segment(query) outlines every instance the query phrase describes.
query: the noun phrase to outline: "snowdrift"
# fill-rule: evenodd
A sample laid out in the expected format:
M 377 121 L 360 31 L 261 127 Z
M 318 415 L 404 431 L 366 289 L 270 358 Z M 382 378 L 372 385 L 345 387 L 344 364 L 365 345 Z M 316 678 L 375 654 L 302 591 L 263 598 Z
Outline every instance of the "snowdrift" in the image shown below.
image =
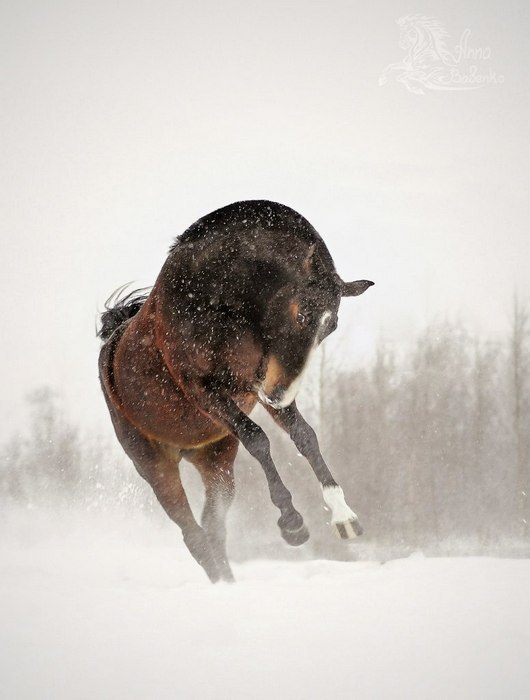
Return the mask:
M 405 559 L 384 562 L 258 561 L 234 566 L 238 584 L 212 586 L 170 529 L 148 531 L 138 538 L 138 528 L 115 528 L 103 519 L 96 528 L 68 521 L 63 528 L 20 526 L 3 528 L 0 585 L 0 667 L 2 698 L 200 699 L 295 698 L 340 700 L 350 698 L 529 698 L 530 691 L 530 561 L 487 558 L 426 558 L 418 553 Z

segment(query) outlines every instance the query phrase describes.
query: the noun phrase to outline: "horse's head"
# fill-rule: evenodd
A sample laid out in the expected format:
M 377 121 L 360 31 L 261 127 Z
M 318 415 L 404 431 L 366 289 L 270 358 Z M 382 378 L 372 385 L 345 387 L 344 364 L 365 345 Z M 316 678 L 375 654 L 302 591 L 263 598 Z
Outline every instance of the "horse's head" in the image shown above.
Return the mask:
M 267 305 L 262 324 L 262 329 L 267 359 L 266 375 L 257 388 L 260 401 L 275 408 L 282 408 L 291 404 L 297 393 L 313 353 L 324 338 L 337 328 L 339 303 L 343 296 L 356 296 L 361 294 L 374 283 L 364 280 L 345 283 L 334 273 L 316 279 L 311 276 L 280 288 Z

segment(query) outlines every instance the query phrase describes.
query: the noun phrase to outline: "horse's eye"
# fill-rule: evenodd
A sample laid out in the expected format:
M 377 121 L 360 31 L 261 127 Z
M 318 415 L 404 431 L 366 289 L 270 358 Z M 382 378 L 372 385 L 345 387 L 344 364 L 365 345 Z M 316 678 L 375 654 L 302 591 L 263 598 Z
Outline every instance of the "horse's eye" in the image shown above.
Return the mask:
M 297 322 L 298 322 L 300 326 L 304 327 L 308 324 L 310 319 L 308 314 L 305 314 L 301 312 L 300 311 L 297 315 Z

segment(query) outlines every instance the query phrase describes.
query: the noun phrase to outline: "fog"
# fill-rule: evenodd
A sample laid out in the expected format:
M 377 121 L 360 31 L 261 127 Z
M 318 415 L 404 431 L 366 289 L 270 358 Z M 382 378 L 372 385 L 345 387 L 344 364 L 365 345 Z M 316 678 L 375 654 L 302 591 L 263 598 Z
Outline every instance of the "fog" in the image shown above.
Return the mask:
M 2 5 L 3 88 L 2 133 L 2 296 L 5 300 L 2 375 L 3 436 L 9 436 L 23 421 L 23 396 L 36 385 L 51 384 L 65 393 L 70 411 L 84 425 L 101 424 L 103 412 L 95 370 L 98 344 L 93 335 L 96 312 L 113 289 L 126 282 L 153 283 L 172 239 L 203 214 L 238 199 L 269 198 L 295 207 L 321 232 L 344 279 L 364 277 L 377 281 L 369 297 L 343 303 L 338 332 L 353 358 L 362 362 L 381 337 L 400 343 L 436 316 L 460 317 L 473 332 L 505 333 L 514 289 L 529 293 L 528 182 L 528 12 L 525 3 L 426 3 L 420 11 L 437 17 L 449 34 L 446 45 L 452 49 L 469 28 L 471 46 L 490 50 L 491 58 L 476 63 L 480 72 L 501 74 L 505 81 L 471 90 L 412 93 L 391 76 L 386 85 L 378 85 L 385 67 L 405 57 L 396 20 L 411 11 L 399 2 L 377 2 L 361 10 L 350 3 L 215 3 L 139 2 L 125 6 L 105 3 L 24 2 Z
M 271 677 L 254 660 L 263 658 L 291 696 L 317 697 L 528 697 L 528 605 L 530 417 L 529 48 L 530 15 L 526 2 L 424 2 L 417 9 L 399 1 L 259 2 L 190 3 L 160 0 L 125 3 L 22 0 L 0 5 L 2 87 L 0 179 L 2 332 L 0 454 L 2 549 L 2 675 L 12 697 L 146 697 L 157 687 L 159 697 L 175 697 L 175 668 L 181 675 L 183 697 L 268 697 Z M 338 330 L 324 344 L 298 399 L 366 532 L 352 547 L 333 539 L 317 483 L 295 449 L 262 412 L 256 416 L 273 442 L 273 455 L 311 531 L 311 540 L 302 548 L 290 549 L 281 541 L 262 470 L 241 448 L 236 464 L 237 496 L 228 521 L 228 547 L 240 585 L 211 587 L 113 436 L 98 381 L 96 325 L 105 300 L 121 284 L 152 285 L 174 239 L 198 218 L 221 206 L 243 199 L 271 199 L 295 208 L 320 231 L 344 280 L 371 279 L 377 284 L 360 297 L 342 300 Z M 202 507 L 202 491 L 195 471 L 185 467 L 184 477 L 196 515 Z M 238 658 L 241 677 L 226 673 Z

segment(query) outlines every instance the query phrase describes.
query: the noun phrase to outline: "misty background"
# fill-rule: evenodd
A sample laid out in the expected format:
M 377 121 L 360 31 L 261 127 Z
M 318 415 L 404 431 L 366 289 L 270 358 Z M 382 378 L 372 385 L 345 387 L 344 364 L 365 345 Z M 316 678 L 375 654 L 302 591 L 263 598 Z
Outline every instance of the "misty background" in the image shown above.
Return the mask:
M 115 440 L 98 384 L 95 322 L 106 298 L 120 284 L 152 285 L 174 237 L 201 216 L 235 200 L 268 197 L 300 211 L 323 236 L 343 279 L 372 278 L 377 285 L 359 299 L 343 300 L 337 332 L 326 343 L 298 402 L 319 434 L 323 452 L 367 531 L 365 547 L 432 547 L 434 551 L 527 551 L 530 436 L 529 338 L 530 246 L 528 233 L 529 15 L 526 3 L 425 2 L 415 8 L 400 2 L 375 2 L 361 9 L 350 2 L 306 3 L 54 2 L 20 2 L 1 5 L 2 88 L 1 134 L 2 261 L 1 464 L 1 496 L 24 509 L 73 504 L 88 512 L 139 511 L 165 518 Z M 491 49 L 480 68 L 504 76 L 503 82 L 473 90 L 412 93 L 394 79 L 380 87 L 379 78 L 386 66 L 403 58 L 397 19 L 412 12 L 438 18 L 448 32 L 447 45 L 453 48 L 468 28 L 471 46 Z M 238 497 L 231 518 L 243 518 L 248 539 L 230 531 L 235 555 L 275 554 L 282 547 L 260 467 L 241 450 L 237 461 Z M 329 535 L 315 480 L 292 446 L 267 422 L 278 465 L 311 529 L 310 555 L 350 557 Z

